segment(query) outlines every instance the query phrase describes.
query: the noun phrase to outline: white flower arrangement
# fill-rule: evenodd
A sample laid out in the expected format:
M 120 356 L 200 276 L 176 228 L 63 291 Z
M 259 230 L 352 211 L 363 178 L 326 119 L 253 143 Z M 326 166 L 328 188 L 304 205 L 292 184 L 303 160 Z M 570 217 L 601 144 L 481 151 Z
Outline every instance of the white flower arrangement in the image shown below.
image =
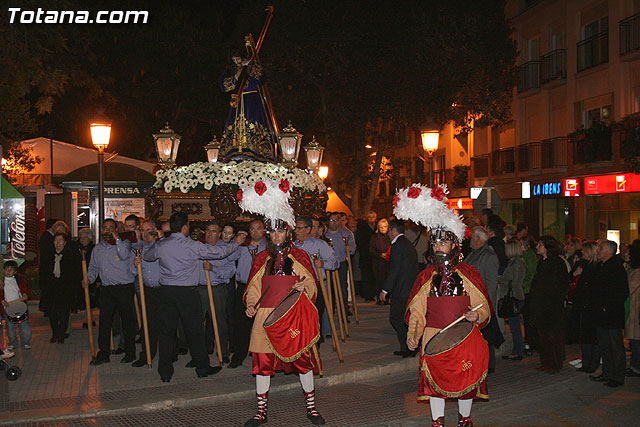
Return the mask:
M 160 170 L 156 172 L 156 180 L 153 187 L 169 192 L 179 189 L 184 193 L 201 190 L 209 191 L 215 186 L 226 184 L 237 185 L 241 187 L 252 186 L 260 180 L 271 180 L 279 183 L 282 178 L 286 180 L 295 188 L 300 188 L 304 191 L 315 191 L 326 192 L 326 187 L 317 174 L 308 172 L 297 168 L 290 171 L 282 165 L 252 161 L 241 161 L 243 162 L 218 163 L 200 162 L 168 170 Z

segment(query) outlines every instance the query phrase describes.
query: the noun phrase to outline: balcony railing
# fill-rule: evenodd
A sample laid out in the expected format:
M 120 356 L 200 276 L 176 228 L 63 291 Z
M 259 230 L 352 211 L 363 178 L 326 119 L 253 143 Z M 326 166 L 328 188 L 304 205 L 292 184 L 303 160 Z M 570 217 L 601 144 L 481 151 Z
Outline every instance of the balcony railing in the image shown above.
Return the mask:
M 609 57 L 608 44 L 608 32 L 604 32 L 588 38 L 577 43 L 577 71 L 579 72 L 608 62 Z
M 567 166 L 567 137 L 557 137 L 544 140 L 541 143 L 541 164 L 543 169 L 565 167 Z
M 566 50 L 562 49 L 557 49 L 546 54 L 541 57 L 541 65 L 542 71 L 541 82 L 544 84 L 556 80 L 565 80 L 567 75 L 566 56 Z
M 517 147 L 517 163 L 519 172 L 528 172 L 540 169 L 540 142 L 534 142 L 532 143 L 524 144 Z
M 489 177 L 489 154 L 485 154 L 483 155 L 479 155 L 472 158 L 473 177 L 478 178 Z
M 586 131 L 574 133 L 571 137 L 571 148 L 573 155 L 573 164 L 588 164 L 593 162 L 608 161 L 612 161 L 613 148 L 611 128 L 602 126 L 602 127 L 595 127 Z
M 525 92 L 531 89 L 540 88 L 540 61 L 530 61 L 525 63 L 518 67 L 519 71 L 518 90 L 519 93 Z
M 515 148 L 507 148 L 492 152 L 491 161 L 491 169 L 492 175 L 496 176 L 513 173 L 515 172 Z
M 640 12 L 619 22 L 620 42 L 620 56 L 640 50 Z

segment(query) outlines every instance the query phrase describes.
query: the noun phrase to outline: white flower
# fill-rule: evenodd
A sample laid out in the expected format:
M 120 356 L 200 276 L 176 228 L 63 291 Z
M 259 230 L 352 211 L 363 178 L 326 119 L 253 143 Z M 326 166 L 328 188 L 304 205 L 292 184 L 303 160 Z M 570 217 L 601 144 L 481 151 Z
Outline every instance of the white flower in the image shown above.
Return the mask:
M 173 188 L 169 182 L 165 182 L 164 187 L 164 191 L 168 193 L 170 193 L 173 189 Z
M 211 190 L 212 186 L 213 187 L 214 182 L 210 177 L 205 180 L 204 185 L 205 190 Z

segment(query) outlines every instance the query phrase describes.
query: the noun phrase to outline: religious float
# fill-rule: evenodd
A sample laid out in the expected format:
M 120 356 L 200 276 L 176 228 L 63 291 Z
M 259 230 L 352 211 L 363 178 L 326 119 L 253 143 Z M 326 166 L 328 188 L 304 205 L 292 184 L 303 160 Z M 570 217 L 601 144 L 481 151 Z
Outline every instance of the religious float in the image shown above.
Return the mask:
M 205 221 L 214 219 L 223 222 L 234 222 L 248 218 L 239 205 L 243 187 L 254 186 L 257 192 L 266 182 L 278 182 L 282 191 L 289 194 L 289 201 L 296 215 L 310 216 L 324 214 L 328 198 L 326 187 L 318 175 L 324 148 L 314 138 L 302 148 L 306 155 L 306 169 L 297 167 L 303 136 L 290 124 L 281 131 L 278 127 L 269 93 L 264 81 L 264 72 L 259 59 L 259 51 L 273 14 L 273 7 L 268 7 L 267 18 L 256 43 L 251 34 L 245 36 L 245 46 L 248 59 L 239 54 L 233 55 L 233 65 L 226 70 L 220 81 L 222 91 L 231 95 L 231 107 L 220 142 L 216 138 L 204 147 L 207 153 L 208 162 L 199 162 L 184 166 L 174 167 L 181 137 L 167 126 L 158 133 L 153 135 L 161 170 L 156 173 L 156 180 L 145 196 L 147 214 L 154 220 L 167 220 L 174 212 L 184 212 L 194 221 Z

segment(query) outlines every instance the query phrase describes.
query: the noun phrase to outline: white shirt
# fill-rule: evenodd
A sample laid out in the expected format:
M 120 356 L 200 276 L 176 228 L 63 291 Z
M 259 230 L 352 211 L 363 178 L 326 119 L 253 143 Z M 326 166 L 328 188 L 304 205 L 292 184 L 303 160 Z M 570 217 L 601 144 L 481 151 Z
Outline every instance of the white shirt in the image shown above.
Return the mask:
M 5 277 L 4 282 L 5 286 L 4 287 L 4 300 L 7 302 L 11 302 L 20 299 L 22 296 L 16 279 L 14 275 L 14 277 Z

